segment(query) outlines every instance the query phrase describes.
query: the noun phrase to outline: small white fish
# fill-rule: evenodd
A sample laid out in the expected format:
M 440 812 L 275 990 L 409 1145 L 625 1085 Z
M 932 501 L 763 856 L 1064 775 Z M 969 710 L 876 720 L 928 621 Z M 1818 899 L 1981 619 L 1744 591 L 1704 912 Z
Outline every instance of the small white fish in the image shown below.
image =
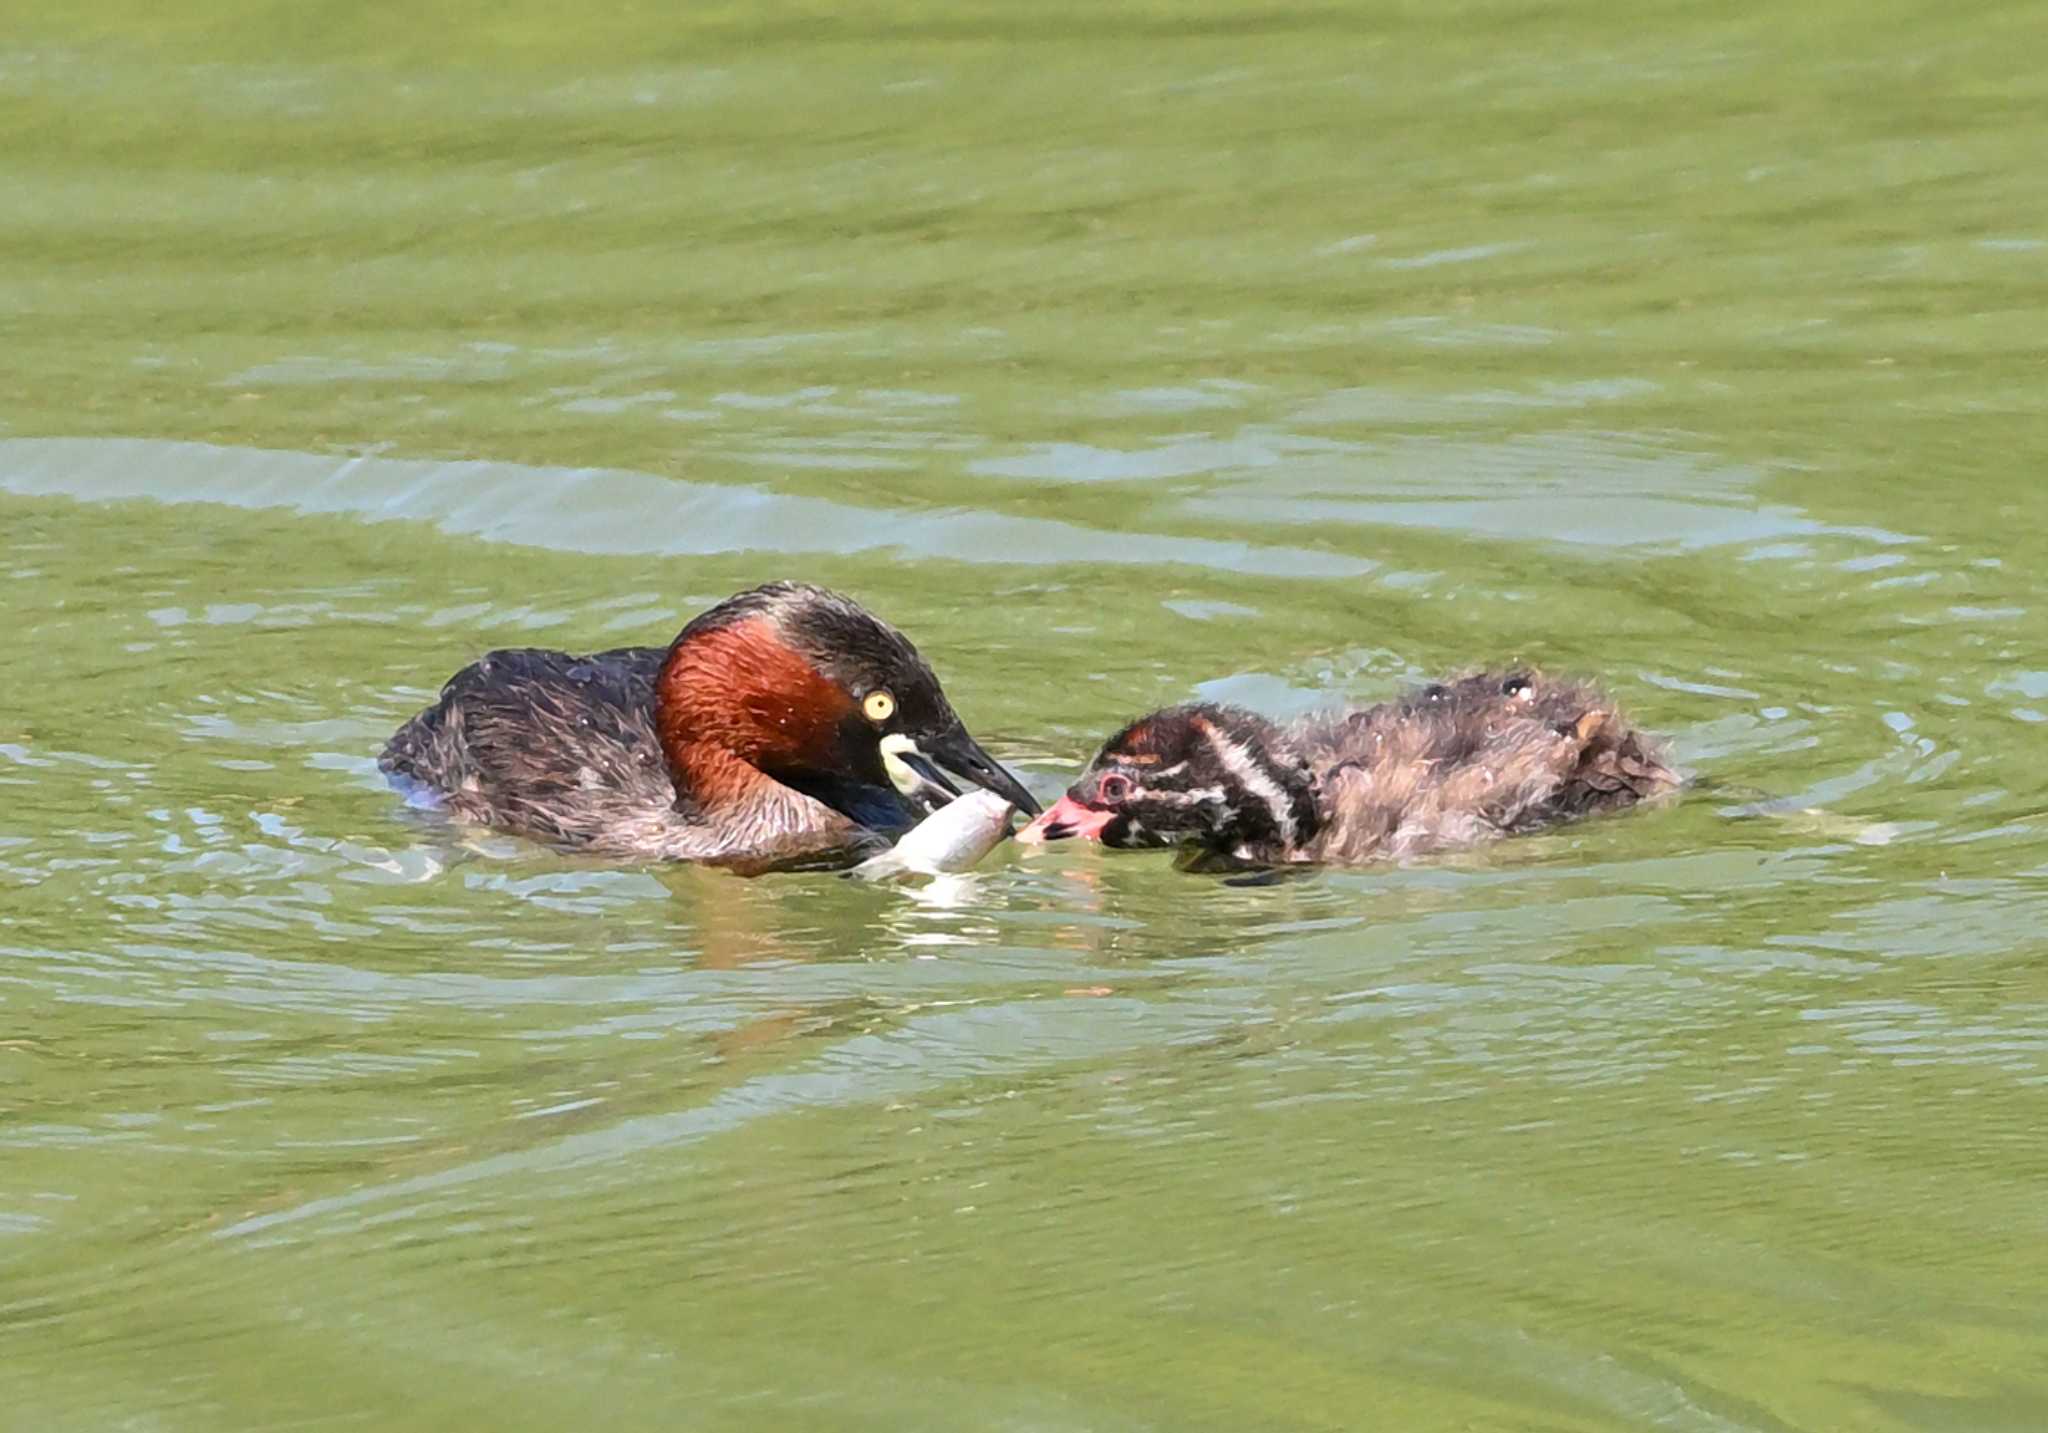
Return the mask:
M 893 848 L 856 866 L 850 874 L 864 880 L 884 879 L 908 872 L 934 876 L 965 871 L 973 867 L 1009 833 L 1016 808 L 992 791 L 974 790 L 947 803 L 904 835 Z

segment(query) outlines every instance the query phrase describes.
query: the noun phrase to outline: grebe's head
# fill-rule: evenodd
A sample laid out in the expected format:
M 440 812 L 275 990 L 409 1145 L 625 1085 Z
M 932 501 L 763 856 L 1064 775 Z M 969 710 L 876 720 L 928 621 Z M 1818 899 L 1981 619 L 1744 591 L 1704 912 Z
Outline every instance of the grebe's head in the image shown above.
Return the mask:
M 1315 835 L 1320 820 L 1309 775 L 1268 720 L 1238 708 L 1203 703 L 1166 709 L 1140 719 L 1112 736 L 1063 798 L 1017 835 L 1020 841 L 1039 842 L 1079 836 L 1124 849 L 1197 845 L 1225 851 L 1244 846 L 1291 845 Z
M 808 584 L 776 582 L 738 594 L 692 620 L 673 643 L 656 688 L 657 724 L 673 768 L 687 770 L 692 749 L 708 744 L 832 805 L 844 783 L 893 788 L 918 810 L 932 810 L 960 794 L 948 771 L 996 793 L 1031 814 L 1040 809 L 1027 790 L 970 737 L 931 669 L 904 635 L 844 596 Z

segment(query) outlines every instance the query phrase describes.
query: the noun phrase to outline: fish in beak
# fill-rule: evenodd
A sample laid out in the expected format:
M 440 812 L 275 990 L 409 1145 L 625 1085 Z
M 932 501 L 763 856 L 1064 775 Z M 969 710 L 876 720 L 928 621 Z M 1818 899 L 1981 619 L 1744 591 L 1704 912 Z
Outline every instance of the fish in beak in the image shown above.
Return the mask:
M 1009 800 L 992 792 L 976 790 L 949 803 L 901 838 L 893 848 L 856 866 L 850 874 L 858 879 L 875 880 L 911 873 L 936 876 L 968 871 L 1009 834 L 1015 813 Z

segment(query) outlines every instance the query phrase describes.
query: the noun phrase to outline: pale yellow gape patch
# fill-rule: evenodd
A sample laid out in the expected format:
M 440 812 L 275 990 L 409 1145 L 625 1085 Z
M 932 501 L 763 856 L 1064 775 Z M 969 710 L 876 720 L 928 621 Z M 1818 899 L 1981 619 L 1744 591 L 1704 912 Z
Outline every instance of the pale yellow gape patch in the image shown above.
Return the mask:
M 878 746 L 885 770 L 895 788 L 906 796 L 913 794 L 923 783 L 923 779 L 900 759 L 903 753 L 917 753 L 918 749 L 913 739 L 900 733 L 883 737 Z

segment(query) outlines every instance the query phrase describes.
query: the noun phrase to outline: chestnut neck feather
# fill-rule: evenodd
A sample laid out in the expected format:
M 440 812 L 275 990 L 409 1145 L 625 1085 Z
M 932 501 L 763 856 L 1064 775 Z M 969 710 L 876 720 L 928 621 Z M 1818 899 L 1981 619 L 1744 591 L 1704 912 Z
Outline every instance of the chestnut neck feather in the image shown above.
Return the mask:
M 830 771 L 837 766 L 840 725 L 854 712 L 852 697 L 784 642 L 768 619 L 756 617 L 688 636 L 672 648 L 655 683 L 655 718 L 657 733 L 678 789 L 704 807 L 732 806 L 759 795 L 775 771 Z

